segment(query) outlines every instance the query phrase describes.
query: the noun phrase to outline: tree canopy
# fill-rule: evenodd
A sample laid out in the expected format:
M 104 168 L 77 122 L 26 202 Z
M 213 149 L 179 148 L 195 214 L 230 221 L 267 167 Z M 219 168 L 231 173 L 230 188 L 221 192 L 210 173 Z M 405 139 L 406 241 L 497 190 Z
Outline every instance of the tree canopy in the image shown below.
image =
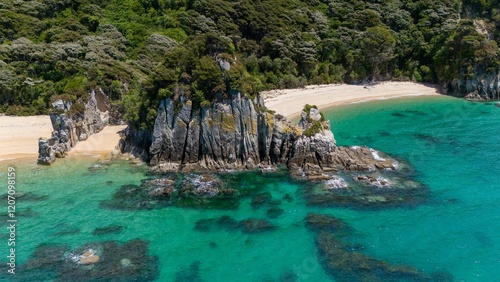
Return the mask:
M 50 112 L 50 102 L 62 98 L 83 104 L 88 90 L 101 88 L 111 99 L 115 111 L 133 124 L 144 127 L 151 126 L 159 101 L 167 97 L 177 98 L 180 94 L 192 98 L 197 106 L 207 105 L 214 99 L 235 90 L 251 96 L 264 89 L 301 87 L 307 84 L 393 79 L 442 83 L 452 79 L 471 78 L 477 71 L 494 72 L 499 71 L 500 0 L 419 0 L 238 0 L 47 0 L 25 1 L 5 0 L 0 5 L 0 111 L 9 114 L 41 114 Z

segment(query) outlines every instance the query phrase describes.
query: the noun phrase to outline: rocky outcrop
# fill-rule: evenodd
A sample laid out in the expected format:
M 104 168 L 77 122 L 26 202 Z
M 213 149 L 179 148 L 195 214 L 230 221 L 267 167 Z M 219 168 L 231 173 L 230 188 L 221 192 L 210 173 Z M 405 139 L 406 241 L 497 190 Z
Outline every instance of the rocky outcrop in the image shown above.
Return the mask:
M 266 110 L 262 100 L 257 99 L 253 101 L 249 98 L 233 92 L 228 98 L 220 98 L 213 102 L 211 106 L 194 109 L 191 101 L 182 95 L 177 102 L 169 98 L 161 101 L 152 133 L 130 129 L 122 144 L 122 151 L 137 153 L 158 171 L 218 171 L 262 168 L 284 164 L 288 166 L 295 177 L 316 180 L 330 179 L 333 173 L 340 169 L 350 171 L 368 171 L 382 169 L 394 169 L 395 161 L 387 157 L 383 158 L 379 156 L 377 151 L 364 147 L 337 147 L 329 123 L 315 107 L 307 106 L 302 114 L 299 124 L 295 125 L 281 115 L 272 113 Z
M 46 139 L 42 138 L 39 139 L 39 149 L 38 164 L 50 164 L 55 161 L 55 158 L 62 158 L 66 156 L 70 149 L 76 145 L 80 141 L 86 140 L 89 136 L 102 130 L 105 126 L 109 124 L 109 112 L 110 108 L 108 98 L 101 90 L 97 91 L 92 90 L 89 94 L 89 98 L 85 106 L 83 113 L 69 114 L 72 106 L 71 103 L 60 100 L 54 102 L 52 107 L 62 113 L 52 114 L 50 116 L 53 130 L 51 138 Z
M 476 73 L 473 78 L 467 79 L 455 79 L 451 81 L 446 83 L 443 87 L 444 92 L 449 95 L 460 97 L 464 97 L 469 100 L 479 101 L 486 100 L 496 100 L 500 99 L 500 89 L 499 85 L 500 77 L 500 73 Z

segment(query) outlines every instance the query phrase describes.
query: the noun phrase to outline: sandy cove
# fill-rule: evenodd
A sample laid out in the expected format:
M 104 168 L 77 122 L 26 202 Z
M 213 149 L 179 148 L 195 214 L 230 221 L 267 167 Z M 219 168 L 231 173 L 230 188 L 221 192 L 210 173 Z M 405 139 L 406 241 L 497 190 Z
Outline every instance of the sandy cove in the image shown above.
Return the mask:
M 12 116 L 0 116 L 0 161 L 10 159 L 15 159 L 29 157 L 36 157 L 38 154 L 38 137 L 49 137 L 52 131 L 52 127 L 49 116 L 30 116 L 26 117 Z
M 334 106 L 345 104 L 374 100 L 378 100 L 410 96 L 433 95 L 441 95 L 436 85 L 423 84 L 411 82 L 385 82 L 372 85 L 349 85 L 345 84 L 323 85 L 314 85 L 299 89 L 274 90 L 261 92 L 265 102 L 266 107 L 279 113 L 287 117 L 292 118 L 300 114 L 305 104 L 316 105 L 319 109 L 323 109 Z
M 51 136 L 52 128 L 51 122 L 49 116 L 30 116 L 26 117 L 10 116 L 0 116 L 0 161 L 15 159 L 33 158 L 35 162 L 38 155 L 38 139 L 41 137 L 47 138 Z M 120 137 L 118 133 L 127 126 L 122 125 L 120 126 L 107 126 L 100 132 L 89 137 L 86 141 L 80 142 L 70 151 L 70 155 L 89 154 L 103 155 L 111 153 L 119 141 Z
M 270 109 L 288 117 L 299 115 L 305 104 L 313 104 L 322 109 L 333 106 L 350 103 L 409 96 L 430 95 L 440 95 L 436 86 L 409 82 L 385 82 L 369 86 L 340 84 L 334 85 L 322 85 L 308 86 L 302 89 L 276 90 L 262 92 L 266 106 Z M 22 117 L 0 116 L 0 161 L 9 159 L 28 158 L 36 158 L 38 151 L 38 137 L 48 138 L 51 134 L 52 128 L 49 116 L 36 116 Z M 80 142 L 70 151 L 69 155 L 105 155 L 111 153 L 119 141 L 120 137 L 118 133 L 127 126 L 107 126 L 100 132 L 91 136 L 85 141 Z
M 109 125 L 105 127 L 98 133 L 88 136 L 90 137 L 86 140 L 78 143 L 67 153 L 71 156 L 78 155 L 90 155 L 88 154 L 97 155 L 105 155 L 111 153 L 119 143 L 120 137 L 119 132 L 123 130 L 128 126 L 124 125 Z

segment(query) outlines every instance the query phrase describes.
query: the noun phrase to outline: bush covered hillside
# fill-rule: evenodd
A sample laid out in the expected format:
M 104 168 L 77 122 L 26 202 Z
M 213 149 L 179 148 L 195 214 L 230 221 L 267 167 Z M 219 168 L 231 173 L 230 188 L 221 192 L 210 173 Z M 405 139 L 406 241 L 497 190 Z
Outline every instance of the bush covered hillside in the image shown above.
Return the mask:
M 235 90 L 251 96 L 263 89 L 300 87 L 309 84 L 391 79 L 442 83 L 456 78 L 467 79 L 479 72 L 498 72 L 500 60 L 497 43 L 500 39 L 500 0 L 378 0 L 367 1 L 351 0 L 56 0 L 21 1 L 17 0 L 3 0 L 0 4 L 0 112 L 23 115 L 49 113 L 49 102 L 61 98 L 82 105 L 88 91 L 102 89 L 111 99 L 115 114 L 138 126 L 150 127 L 161 99 L 186 95 L 197 105 L 208 105 L 214 97 Z M 72 111 L 77 112 L 84 108 L 75 106 Z

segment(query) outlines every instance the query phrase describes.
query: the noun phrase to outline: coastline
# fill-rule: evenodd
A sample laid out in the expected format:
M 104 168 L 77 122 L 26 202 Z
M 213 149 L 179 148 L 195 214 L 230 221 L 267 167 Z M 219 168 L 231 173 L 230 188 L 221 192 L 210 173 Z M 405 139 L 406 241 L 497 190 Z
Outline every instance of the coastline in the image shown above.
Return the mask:
M 38 116 L 0 116 L 0 162 L 6 160 L 30 158 L 32 157 L 36 158 L 38 154 L 38 138 L 50 136 L 52 131 L 52 124 L 48 115 L 40 115 Z
M 267 108 L 292 119 L 300 115 L 305 104 L 315 105 L 321 110 L 341 105 L 378 100 L 415 96 L 437 96 L 444 95 L 439 92 L 437 85 L 424 84 L 412 82 L 383 82 L 372 85 L 353 85 L 343 84 L 313 85 L 300 89 L 289 89 L 265 91 L 261 93 Z
M 305 104 L 314 104 L 321 110 L 337 106 L 362 102 L 414 96 L 441 96 L 436 85 L 432 85 L 409 82 L 383 82 L 373 85 L 364 86 L 360 85 L 334 84 L 324 85 L 313 85 L 300 89 L 286 89 L 261 92 L 267 107 L 291 119 L 299 116 Z M 38 154 L 38 138 L 51 136 L 52 128 L 49 116 L 31 116 L 27 117 L 5 116 L 0 116 L 0 162 L 16 159 L 36 158 Z M 87 140 L 79 142 L 67 155 L 71 156 L 92 155 L 104 156 L 113 152 L 120 139 L 118 132 L 124 129 L 125 125 L 119 126 L 107 126 L 100 132 L 90 136 Z
M 53 128 L 50 120 L 50 116 L 46 115 L 34 116 L 8 116 L 0 115 L 0 163 L 15 160 L 32 160 L 35 162 L 38 155 L 38 139 L 41 137 L 47 138 L 51 135 Z M 91 155 L 98 155 L 103 156 L 111 153 L 118 144 L 120 137 L 118 133 L 126 127 L 124 124 L 119 126 L 107 126 L 100 132 L 90 136 L 87 140 L 79 142 L 69 153 L 68 156 Z
M 78 142 L 68 153 L 69 156 L 86 155 L 98 155 L 103 156 L 111 153 L 117 146 L 121 137 L 120 138 L 119 132 L 123 130 L 128 126 L 125 125 L 108 125 L 99 132 L 95 134 L 89 136 L 87 140 Z

